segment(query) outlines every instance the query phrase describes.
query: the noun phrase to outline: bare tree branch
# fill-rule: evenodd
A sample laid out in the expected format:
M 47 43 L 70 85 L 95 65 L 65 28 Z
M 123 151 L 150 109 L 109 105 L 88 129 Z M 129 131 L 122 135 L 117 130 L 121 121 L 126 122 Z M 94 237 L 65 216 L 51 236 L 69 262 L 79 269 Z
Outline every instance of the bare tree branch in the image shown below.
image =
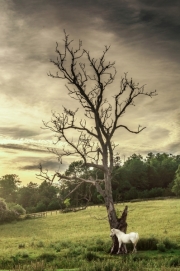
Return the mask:
M 137 131 L 133 131 L 128 128 L 127 126 L 123 125 L 118 125 L 117 128 L 121 128 L 120 127 L 124 128 L 128 131 L 132 133 L 138 134 L 139 133 L 145 129 L 146 127 L 139 128 L 141 127 L 139 124 L 138 129 Z

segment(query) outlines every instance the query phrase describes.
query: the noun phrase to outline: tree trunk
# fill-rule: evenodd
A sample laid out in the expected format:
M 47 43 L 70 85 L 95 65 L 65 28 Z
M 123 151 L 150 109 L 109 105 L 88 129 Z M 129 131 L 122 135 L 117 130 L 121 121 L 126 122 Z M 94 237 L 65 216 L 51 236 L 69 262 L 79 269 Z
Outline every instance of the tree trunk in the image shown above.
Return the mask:
M 116 228 L 124 232 L 125 234 L 127 230 L 127 222 L 126 222 L 128 210 L 128 206 L 127 205 L 124 209 L 124 210 L 120 218 L 118 218 L 117 224 Z M 117 254 L 119 248 L 119 244 L 118 240 L 116 236 L 113 236 L 112 239 L 113 243 L 111 249 L 110 254 Z M 123 245 L 121 245 L 120 252 L 120 253 L 124 254 L 125 253 Z

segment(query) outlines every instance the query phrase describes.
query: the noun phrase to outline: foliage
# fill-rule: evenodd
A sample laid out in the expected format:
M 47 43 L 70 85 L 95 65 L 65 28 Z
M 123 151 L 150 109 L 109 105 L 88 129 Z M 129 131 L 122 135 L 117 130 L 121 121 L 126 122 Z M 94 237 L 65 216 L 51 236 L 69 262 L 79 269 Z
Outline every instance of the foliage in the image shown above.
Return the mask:
M 157 247 L 158 251 L 163 252 L 167 251 L 166 250 L 165 244 L 163 242 L 159 242 L 158 244 L 157 242 Z
M 177 249 L 178 247 L 177 243 L 169 240 L 170 239 L 166 238 L 163 240 L 164 246 L 165 244 L 166 249 Z
M 176 171 L 175 179 L 174 179 L 172 188 L 172 192 L 176 194 L 178 196 L 180 196 L 180 165 L 179 165 L 177 170 Z
M 146 199 L 151 198 L 172 196 L 174 194 L 178 196 L 180 184 L 180 168 L 180 156 L 169 155 L 164 153 L 160 154 L 149 153 L 144 160 L 142 156 L 134 154 L 126 159 L 125 163 L 114 166 L 112 176 L 112 189 L 113 197 L 116 202 L 138 199 Z M 4 193 L 3 195 L 6 202 L 8 202 L 8 208 L 24 215 L 24 208 L 28 214 L 29 213 L 48 211 L 65 208 L 64 199 L 66 200 L 67 195 L 69 194 L 68 199 L 70 202 L 72 208 L 85 205 L 88 203 L 92 205 L 98 204 L 102 204 L 103 198 L 96 190 L 94 186 L 92 186 L 88 183 L 82 183 L 72 194 L 71 192 L 75 187 L 77 183 L 63 180 L 62 179 L 60 187 L 52 186 L 50 182 L 44 181 L 39 185 L 31 182 L 25 186 L 20 186 L 19 176 L 11 174 L 13 175 L 6 175 L 0 178 L 0 193 Z M 83 166 L 82 161 L 77 161 L 71 163 L 66 171 L 66 176 L 72 176 L 76 175 L 83 178 L 103 179 L 103 175 L 101 171 L 95 168 L 87 169 Z M 11 196 L 9 196 L 8 191 L 11 191 Z
M 99 258 L 95 252 L 88 251 L 84 254 L 84 258 L 88 261 L 93 261 L 98 259 Z
M 0 178 L 0 197 L 2 197 L 6 199 L 6 202 L 16 202 L 17 198 L 17 193 L 18 187 L 20 184 L 21 183 L 17 175 L 13 174 L 8 174 L 10 175 L 5 175 Z
M 17 219 L 18 219 L 20 214 L 14 210 L 10 210 L 7 205 L 4 199 L 0 199 L 0 223 L 11 222 Z
M 27 210 L 33 207 L 37 207 L 36 206 L 39 200 L 38 185 L 35 183 L 30 182 L 27 186 L 20 187 L 18 191 L 18 203 L 21 205 Z
M 42 253 L 39 257 L 38 256 L 39 260 L 45 260 L 46 262 L 50 262 L 57 258 L 57 257 L 56 253 L 50 252 L 46 252 Z
M 48 211 L 57 210 L 60 208 L 60 204 L 58 200 L 59 199 L 55 199 L 51 201 L 50 201 L 47 208 Z
M 65 201 L 64 199 L 64 203 L 66 207 L 66 208 L 70 207 L 71 203 L 70 204 L 70 199 L 68 197 Z
M 125 161 L 123 165 L 118 165 L 113 168 L 112 181 L 113 197 L 116 202 L 127 200 L 138 199 L 143 199 L 159 197 L 163 197 L 172 196 L 171 187 L 175 173 L 180 161 L 180 156 L 172 156 L 171 154 L 159 153 L 155 154 L 149 153 L 145 159 L 142 156 L 134 154 Z M 97 193 L 97 192 L 93 186 L 90 187 L 88 183 L 82 185 L 71 194 L 70 193 L 73 189 L 76 183 L 72 182 L 64 181 L 65 187 L 59 192 L 63 196 L 69 194 L 68 198 L 70 198 L 71 202 L 71 206 L 75 206 L 85 204 L 84 197 L 81 195 L 91 195 L 91 204 L 101 204 L 103 199 L 101 195 Z M 73 176 L 78 174 L 79 177 L 83 177 L 85 173 L 85 169 L 82 166 L 82 161 L 78 161 L 70 164 L 66 174 Z M 93 178 L 103 179 L 103 175 L 97 169 L 93 168 L 86 173 L 88 177 Z
M 84 166 L 83 161 L 75 161 L 71 163 L 68 168 L 65 172 L 65 175 L 68 176 L 81 176 L 85 174 L 87 174 L 87 168 Z
M 39 201 L 36 206 L 36 212 L 43 212 L 47 210 L 46 204 L 42 201 Z
M 18 193 L 18 203 L 22 205 L 26 210 L 26 211 L 30 213 L 37 212 L 41 212 L 49 210 L 55 210 L 59 209 L 60 205 L 59 199 L 58 199 L 57 195 L 59 190 L 56 186 L 52 186 L 49 182 L 45 181 L 38 186 L 37 184 L 31 182 L 26 186 L 20 187 Z
M 9 209 L 14 211 L 20 215 L 25 215 L 26 213 L 26 211 L 21 205 L 17 204 L 12 203 L 8 204 Z
M 180 261 L 179 254 L 178 256 L 172 257 L 170 260 L 169 266 L 170 265 L 172 267 L 176 267 L 180 266 Z
M 138 249 L 142 251 L 143 250 L 156 250 L 157 248 L 158 239 L 153 237 L 148 237 L 150 238 L 140 238 L 140 240 L 138 242 Z

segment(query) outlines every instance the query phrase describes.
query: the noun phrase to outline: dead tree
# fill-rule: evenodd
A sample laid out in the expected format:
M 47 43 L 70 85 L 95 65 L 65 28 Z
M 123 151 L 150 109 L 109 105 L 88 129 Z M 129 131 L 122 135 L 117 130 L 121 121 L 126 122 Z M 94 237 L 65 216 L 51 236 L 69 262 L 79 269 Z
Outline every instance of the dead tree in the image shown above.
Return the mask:
M 67 81 L 66 89 L 69 97 L 78 102 L 84 112 L 84 118 L 77 121 L 76 117 L 78 110 L 64 108 L 61 114 L 54 112 L 52 114 L 52 119 L 48 122 L 44 122 L 44 129 L 48 129 L 55 133 L 57 139 L 56 143 L 63 142 L 65 143 L 60 152 L 57 151 L 57 148 L 49 150 L 57 156 L 60 163 L 63 163 L 63 157 L 67 156 L 75 155 L 83 160 L 86 167 L 92 167 L 101 170 L 104 175 L 104 179 L 85 179 L 78 176 L 67 176 L 59 171 L 54 174 L 52 181 L 56 178 L 60 180 L 65 179 L 71 181 L 75 180 L 80 183 L 85 182 L 90 183 L 95 186 L 97 190 L 103 198 L 107 211 L 108 219 L 110 228 L 119 228 L 122 220 L 117 218 L 113 200 L 112 187 L 111 183 L 112 179 L 112 174 L 115 152 L 117 145 L 113 140 L 113 136 L 118 129 L 125 129 L 131 133 L 138 134 L 146 128 L 139 125 L 136 131 L 121 123 L 120 119 L 131 105 L 135 106 L 135 100 L 140 96 L 144 95 L 152 98 L 156 93 L 156 91 L 146 92 L 144 86 L 140 86 L 131 79 L 129 79 L 126 73 L 120 81 L 120 86 L 116 93 L 112 98 L 113 102 L 108 101 L 107 97 L 108 89 L 115 79 L 116 73 L 115 62 L 109 62 L 105 59 L 110 47 L 106 46 L 100 58 L 93 58 L 88 50 L 82 49 L 82 43 L 80 40 L 77 49 L 72 48 L 72 40 L 69 40 L 69 37 L 64 30 L 64 47 L 61 51 L 57 42 L 56 49 L 57 59 L 51 60 L 58 72 L 48 74 L 50 77 Z M 39 177 L 46 178 L 50 178 L 41 170 Z M 64 91 L 60 90 L 60 95 L 64 95 Z M 124 232 L 127 227 L 124 225 Z M 117 250 L 114 248 L 113 253 Z

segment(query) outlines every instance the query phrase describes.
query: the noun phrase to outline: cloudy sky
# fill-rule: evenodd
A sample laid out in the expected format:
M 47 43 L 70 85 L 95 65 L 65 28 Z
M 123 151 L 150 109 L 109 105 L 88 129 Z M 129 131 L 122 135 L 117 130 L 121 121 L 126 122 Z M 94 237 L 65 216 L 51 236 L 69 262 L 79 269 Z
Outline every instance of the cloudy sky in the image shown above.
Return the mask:
M 83 47 L 90 51 L 92 56 L 99 57 L 105 45 L 111 45 L 107 58 L 116 62 L 117 75 L 113 88 L 114 92 L 118 91 L 119 82 L 125 72 L 141 85 L 146 84 L 146 91 L 158 90 L 158 96 L 151 98 L 147 97 L 138 101 L 136 107 L 128 112 L 123 121 L 129 128 L 136 129 L 139 124 L 147 127 L 141 134 L 135 135 L 122 131 L 116 134 L 115 140 L 119 143 L 121 157 L 127 157 L 134 153 L 145 155 L 149 152 L 167 152 L 175 155 L 180 154 L 180 67 L 180 0 L 172 0 L 82 0 L 0 0 L 1 7 L 0 12 L 1 23 L 0 28 L 0 154 L 1 161 L 0 168 L 0 177 L 6 174 L 17 174 L 23 183 L 34 182 L 39 182 L 36 178 L 39 163 L 51 170 L 59 170 L 56 158 L 46 149 L 52 145 L 53 135 L 51 131 L 43 130 L 42 120 L 50 121 L 52 111 L 62 112 L 62 105 L 72 108 L 75 104 L 66 93 L 65 82 L 46 76 L 53 67 L 49 60 L 55 58 L 55 50 L 56 40 L 61 47 L 64 36 L 63 28 L 76 43 L 80 38 L 83 42 Z M 61 170 L 69 164 L 66 160 Z M 73 157 L 69 161 L 73 161 Z

